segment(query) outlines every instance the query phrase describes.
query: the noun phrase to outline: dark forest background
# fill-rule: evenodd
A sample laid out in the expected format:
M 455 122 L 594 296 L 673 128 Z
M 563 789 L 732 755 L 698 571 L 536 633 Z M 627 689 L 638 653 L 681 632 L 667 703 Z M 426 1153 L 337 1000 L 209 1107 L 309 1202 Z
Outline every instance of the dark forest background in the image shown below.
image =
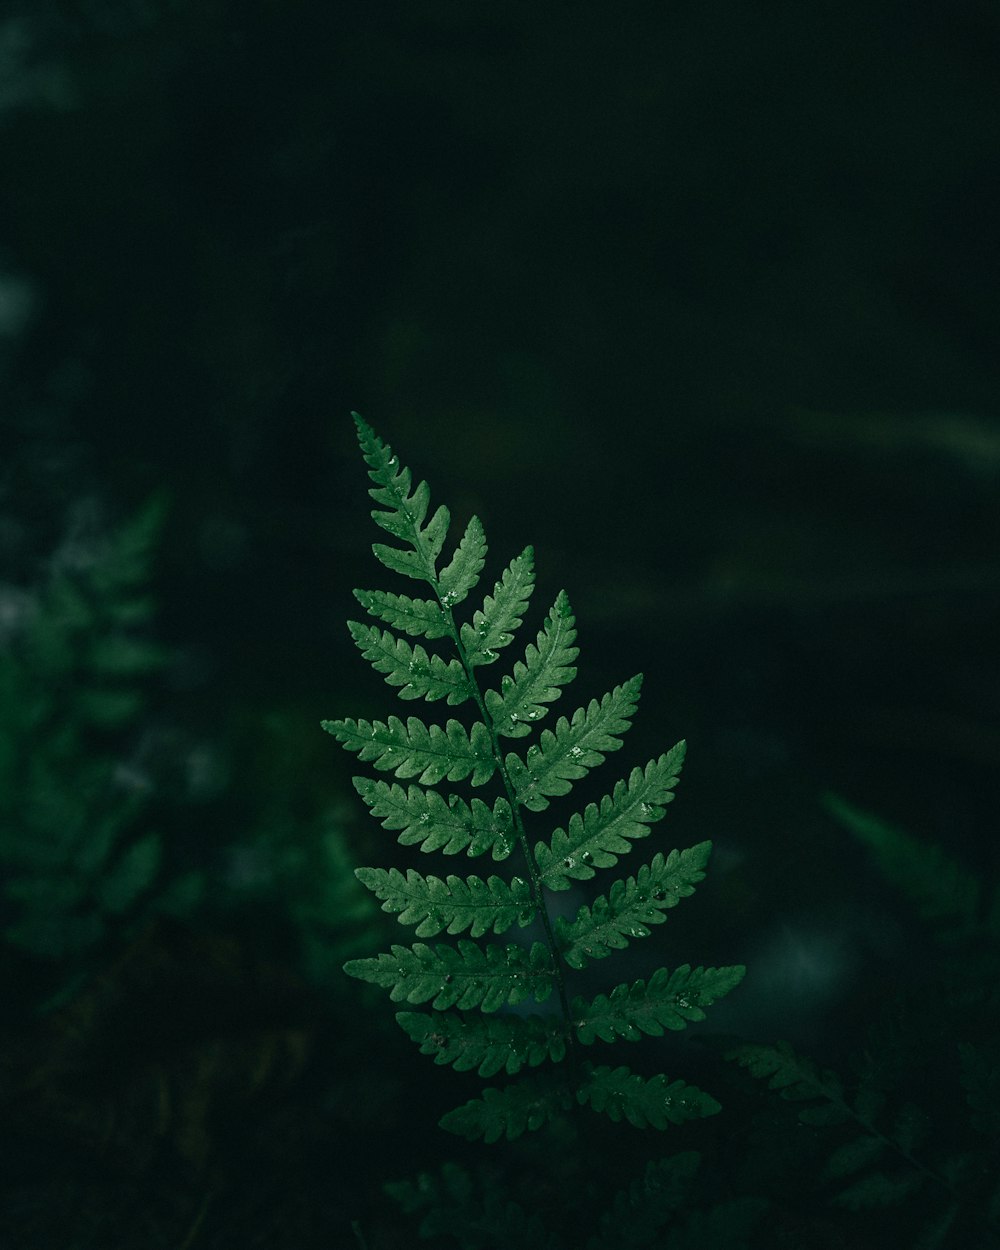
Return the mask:
M 207 911 L 130 938 L 135 985 L 104 969 L 74 1025 L 110 1082 L 77 1118 L 28 1105 L 20 1157 L 48 1159 L 70 1228 L 95 1227 L 94 1241 L 72 1242 L 62 1225 L 51 1245 L 131 1245 L 108 1227 L 109 1191 L 146 1193 L 119 1140 L 139 1141 L 156 1102 L 159 1167 L 191 1169 L 141 1245 L 259 1244 L 348 1245 L 352 1218 L 369 1229 L 370 1249 L 397 1244 L 379 1185 L 462 1152 L 433 1125 L 467 1087 L 411 1050 L 384 995 L 367 996 L 337 970 L 353 940 L 406 941 L 400 928 L 353 897 L 352 865 L 402 861 L 349 785 L 355 765 L 318 726 L 323 717 L 387 715 L 400 707 L 358 654 L 343 623 L 359 614 L 352 587 L 404 588 L 371 557 L 374 527 L 350 409 L 357 409 L 452 512 L 455 538 L 475 511 L 491 544 L 483 589 L 531 542 L 539 581 L 519 651 L 563 586 L 578 617 L 581 673 L 558 709 L 565 713 L 642 669 L 647 676 L 636 726 L 587 796 L 685 736 L 689 763 L 660 835 L 679 847 L 712 838 L 710 876 L 655 937 L 661 962 L 747 963 L 747 980 L 701 1027 L 791 1042 L 833 1064 L 858 1047 L 886 984 L 919 982 L 922 936 L 911 915 L 821 800 L 828 790 L 942 848 L 987 880 L 996 880 L 1000 586 L 1000 244 L 1000 9 L 994 1 L 785 3 L 319 3 L 308 0 L 8 0 L 0 15 L 0 623 L 6 639 L 58 553 L 135 515 L 153 495 L 166 505 L 150 578 L 164 665 L 145 687 L 143 711 L 116 748 L 138 778 L 169 864 L 205 875 Z M 270 888 L 290 846 L 300 869 L 332 827 L 338 931 L 327 968 L 306 977 L 285 902 Z M 217 1104 L 218 1048 L 235 1032 L 260 1040 L 277 1076 Z M 123 1109 L 108 1071 L 147 1045 L 155 1055 Z M 672 1038 L 672 1065 L 712 1088 L 714 1066 Z M 23 1180 L 8 1227 L 42 1227 Z M 10 1053 L 26 1046 L 27 1008 L 4 1027 Z M 204 1022 L 209 999 L 217 1015 L 170 1041 L 178 1012 Z M 9 973 L 26 1004 L 35 963 Z M 79 1180 L 81 1139 L 93 1174 Z

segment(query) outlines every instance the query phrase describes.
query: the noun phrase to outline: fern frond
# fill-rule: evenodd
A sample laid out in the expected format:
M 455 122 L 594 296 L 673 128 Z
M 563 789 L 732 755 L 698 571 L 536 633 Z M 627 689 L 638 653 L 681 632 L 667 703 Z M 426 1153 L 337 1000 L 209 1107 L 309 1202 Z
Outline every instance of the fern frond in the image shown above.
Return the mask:
M 580 1043 L 663 1034 L 705 1017 L 704 1009 L 743 979 L 743 966 L 665 970 L 590 1001 L 568 995 L 566 975 L 646 934 L 703 878 L 711 843 L 662 853 L 577 912 L 575 919 L 552 921 L 546 897 L 615 864 L 665 811 L 683 764 L 684 741 L 615 784 L 613 791 L 531 848 L 524 822 L 527 813 L 541 813 L 620 746 L 640 700 L 641 673 L 543 729 L 523 754 L 502 752 L 502 739 L 527 739 L 577 673 L 576 623 L 567 594 L 561 589 L 533 642 L 493 689 L 481 689 L 476 670 L 497 660 L 522 623 L 535 583 L 532 547 L 511 561 L 470 621 L 456 621 L 454 611 L 478 583 L 488 550 L 482 526 L 473 516 L 449 564 L 436 572 L 451 516 L 443 506 L 428 521 L 430 494 L 360 417 L 354 414 L 378 509 L 372 517 L 404 547 L 373 546 L 384 565 L 430 584 L 434 597 L 422 600 L 375 591 L 354 592 L 379 625 L 348 624 L 357 646 L 402 698 L 476 703 L 469 729 L 451 718 L 442 726 L 408 719 L 322 721 L 322 728 L 376 769 L 421 783 L 407 786 L 355 776 L 353 783 L 374 816 L 406 846 L 504 859 L 518 847 L 524 861 L 520 875 L 431 875 L 398 867 L 356 869 L 356 875 L 402 923 L 415 925 L 417 938 L 469 933 L 452 944 L 419 942 L 344 964 L 347 974 L 386 988 L 394 1002 L 431 1005 L 431 1012 L 400 1011 L 398 1023 L 438 1063 L 488 1076 L 565 1059 Z M 660 1128 L 717 1112 L 715 1099 L 680 1081 L 635 1076 L 625 1068 L 581 1068 L 574 1058 L 567 1075 L 539 1073 L 475 1100 L 444 1117 L 441 1124 L 471 1140 L 515 1137 L 544 1123 L 555 1111 L 588 1105 L 615 1118 Z M 433 790 L 443 779 L 479 786 L 495 779 L 503 791 L 491 804 Z M 473 941 L 539 920 L 544 938 L 530 947 Z M 550 1018 L 497 1012 L 530 998 L 543 1003 L 555 991 L 560 1010 Z M 455 654 L 446 660 L 401 636 L 451 639 Z
M 455 947 L 440 943 L 432 947 L 418 942 L 411 948 L 394 944 L 390 952 L 371 958 L 348 961 L 343 968 L 348 974 L 391 990 L 391 1000 L 417 1004 L 430 1001 L 434 1008 L 440 1010 L 453 1006 L 463 1009 L 478 1007 L 485 1012 L 492 1012 L 507 1004 L 514 1005 L 531 996 L 540 1003 L 548 998 L 552 991 L 554 975 L 548 952 L 542 943 L 535 942 L 530 951 L 516 945 L 480 947 L 468 939 L 460 939 Z
M 437 600 L 415 599 L 405 595 L 386 592 L 355 589 L 353 593 L 361 605 L 373 616 L 411 636 L 422 636 L 431 639 L 447 636 L 451 628 L 447 615 Z
M 536 1131 L 559 1112 L 569 1110 L 572 1105 L 571 1096 L 563 1087 L 529 1077 L 499 1089 L 487 1087 L 480 1097 L 472 1100 L 441 1117 L 440 1126 L 470 1141 L 482 1139 L 488 1144 L 504 1137 L 512 1141 L 527 1131 Z
M 968 933 L 976 927 L 981 887 L 979 879 L 935 845 L 926 843 L 850 804 L 831 792 L 824 797 L 825 806 L 870 852 L 883 875 L 911 900 L 921 918 L 938 924 L 959 934 Z
M 452 781 L 461 780 L 472 774 L 471 785 L 481 785 L 490 779 L 496 768 L 488 728 L 480 722 L 474 723 L 470 734 L 457 720 L 449 719 L 444 729 L 438 725 L 427 726 L 416 717 L 408 717 L 405 727 L 399 717 L 389 716 L 388 722 L 345 719 L 321 721 L 321 727 L 336 738 L 349 750 L 357 752 L 360 760 L 370 761 L 381 771 L 393 771 L 398 778 L 415 777 L 425 785 L 433 785 L 445 778 Z
M 509 882 L 493 874 L 485 880 L 475 875 L 466 878 L 450 875 L 444 880 L 432 875 L 425 876 L 410 868 L 405 875 L 397 869 L 359 868 L 354 871 L 359 880 L 383 902 L 381 910 L 400 913 L 397 918 L 403 924 L 416 924 L 417 937 L 433 936 L 443 930 L 455 935 L 469 929 L 471 937 L 477 938 L 490 931 L 499 934 L 517 924 L 523 927 L 535 920 L 536 910 L 529 882 L 515 875 Z
M 801 1109 L 798 1114 L 800 1122 L 814 1125 L 843 1123 L 852 1117 L 846 1101 L 842 1083 L 833 1071 L 817 1069 L 815 1063 L 796 1054 L 788 1042 L 779 1040 L 775 1045 L 741 1044 L 724 1051 L 724 1058 L 735 1062 L 757 1079 L 767 1079 L 767 1088 L 778 1091 L 783 1099 L 798 1102 L 821 1100 L 823 1105 Z
M 162 880 L 162 838 L 141 828 L 139 819 L 152 787 L 143 779 L 132 785 L 131 769 L 123 766 L 128 743 L 122 732 L 137 733 L 136 717 L 145 702 L 145 684 L 162 665 L 167 651 L 137 631 L 153 615 L 151 563 L 167 499 L 161 494 L 109 533 L 81 514 L 80 537 L 51 555 L 45 576 L 36 586 L 13 591 L 16 610 L 6 623 L 4 644 L 0 649 L 0 936 L 5 942 L 51 965 L 38 976 L 36 1006 L 49 1011 L 77 990 L 96 967 L 101 944 L 125 937 L 130 927 L 155 910 L 163 911 L 181 882 Z
M 573 1021 L 577 1036 L 582 1043 L 590 1044 L 599 1038 L 609 1043 L 617 1036 L 636 1041 L 643 1035 L 662 1036 L 664 1029 L 681 1030 L 689 1023 L 706 1019 L 703 1007 L 710 1005 L 731 991 L 743 979 L 746 970 L 742 965 L 714 968 L 679 966 L 672 973 L 663 967 L 650 976 L 648 984 L 641 978 L 629 986 L 622 983 L 608 995 L 599 995 L 590 1003 L 577 997 L 572 1004 Z
M 426 481 L 422 482 L 411 492 L 412 477 L 409 469 L 402 467 L 389 446 L 378 437 L 357 413 L 353 413 L 360 444 L 369 469 L 369 476 L 377 485 L 369 490 L 370 496 L 389 511 L 373 510 L 371 516 L 380 527 L 412 547 L 411 553 L 381 544 L 373 544 L 373 552 L 386 567 L 411 578 L 436 582 L 435 564 L 444 543 L 450 521 L 450 511 L 442 504 L 424 526 L 429 504 L 430 492 Z
M 560 687 L 575 679 L 577 671 L 571 664 L 579 653 L 579 649 L 571 645 L 576 637 L 575 623 L 565 591 L 561 591 L 534 644 L 528 644 L 524 662 L 515 662 L 512 676 L 504 676 L 501 680 L 501 691 L 487 690 L 484 700 L 496 733 L 501 736 L 522 737 L 531 732 L 531 725 L 550 710 L 544 705 L 557 699 L 561 693 Z
M 648 936 L 651 930 L 647 926 L 663 923 L 666 918 L 663 913 L 694 892 L 694 885 L 705 877 L 704 868 L 711 851 L 711 843 L 706 841 L 684 851 L 672 850 L 666 858 L 659 852 L 649 864 L 640 867 L 637 876 L 613 882 L 608 896 L 598 896 L 590 906 L 582 905 L 573 922 L 559 916 L 556 921 L 556 933 L 563 947 L 563 958 L 572 968 L 583 968 L 590 960 L 607 957 L 612 950 L 625 948 L 630 938 Z
M 449 1064 L 459 1071 L 477 1069 L 479 1075 L 487 1079 L 502 1070 L 513 1076 L 525 1066 L 537 1066 L 547 1061 L 559 1062 L 566 1054 L 566 1041 L 561 1021 L 556 1017 L 536 1015 L 458 1015 L 442 1012 L 398 1012 L 395 1019 L 414 1041 L 420 1043 L 422 1054 L 433 1055 L 437 1064 Z
M 533 549 L 529 546 L 505 568 L 501 581 L 495 584 L 493 594 L 485 597 L 482 609 L 474 612 L 471 624 L 463 623 L 459 632 L 460 641 L 470 668 L 496 661 L 500 650 L 513 640 L 513 631 L 520 627 L 534 586 Z
M 513 814 L 506 798 L 498 797 L 491 808 L 474 796 L 469 804 L 453 793 L 447 801 L 435 791 L 422 789 L 413 783 L 406 790 L 400 785 L 358 776 L 352 779 L 355 788 L 385 829 L 402 830 L 397 839 L 402 845 L 419 845 L 424 852 L 440 850 L 446 855 L 465 851 L 471 857 L 490 851 L 497 862 L 507 857 L 514 847 Z
M 584 1066 L 586 1075 L 577 1092 L 577 1102 L 607 1115 L 616 1123 L 624 1119 L 639 1128 L 652 1127 L 659 1129 L 715 1114 L 721 1110 L 720 1104 L 705 1092 L 680 1080 L 670 1081 L 662 1074 L 647 1079 L 633 1073 L 626 1067 L 592 1066 L 588 1064 Z
M 554 732 L 548 729 L 542 731 L 539 745 L 530 747 L 524 760 L 512 753 L 506 756 L 505 763 L 518 802 L 532 811 L 542 811 L 550 805 L 548 797 L 568 793 L 573 782 L 586 775 L 589 769 L 603 763 L 606 753 L 621 748 L 621 735 L 628 729 L 637 705 L 643 674 L 638 674 L 627 682 L 604 695 L 600 701 L 593 699 L 586 709 L 577 708 L 570 723 L 564 716 L 559 718 Z
M 377 671 L 384 674 L 388 685 L 401 687 L 397 692 L 400 698 L 408 700 L 422 697 L 429 701 L 446 697 L 449 705 L 457 705 L 469 699 L 473 692 L 468 677 L 458 660 L 453 659 L 446 662 L 436 654 L 429 655 L 421 645 L 412 646 L 389 632 L 348 620 L 348 627 L 361 652 Z
M 613 796 L 603 796 L 599 806 L 590 803 L 582 815 L 573 813 L 566 829 L 556 828 L 549 843 L 537 842 L 534 854 L 545 887 L 556 891 L 570 888 L 570 879 L 585 880 L 594 876 L 594 869 L 614 866 L 619 856 L 631 850 L 630 841 L 649 835 L 648 825 L 662 818 L 665 805 L 672 801 L 686 751 L 686 742 L 682 740 L 658 759 L 649 761 L 643 770 L 637 766 L 632 770 L 627 783 L 620 780 L 615 784 Z

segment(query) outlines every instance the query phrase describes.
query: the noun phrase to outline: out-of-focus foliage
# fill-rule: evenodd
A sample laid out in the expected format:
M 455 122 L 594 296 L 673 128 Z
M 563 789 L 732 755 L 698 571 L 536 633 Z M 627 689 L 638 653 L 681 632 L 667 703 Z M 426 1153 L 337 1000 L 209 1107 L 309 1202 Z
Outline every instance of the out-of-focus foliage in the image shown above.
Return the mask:
M 164 652 L 149 638 L 151 550 L 164 513 L 164 500 L 155 497 L 135 518 L 110 533 L 78 531 L 52 556 L 41 584 L 31 588 L 4 587 L 6 639 L 0 655 L 0 859 L 4 940 L 17 949 L 63 969 L 57 997 L 73 988 L 113 929 L 150 907 L 189 912 L 201 890 L 202 878 L 194 873 L 165 884 L 160 878 L 162 839 L 142 821 L 150 783 L 128 758 L 129 736 L 144 706 L 144 687 L 163 664 Z
M 828 810 L 871 854 L 876 866 L 920 916 L 930 939 L 917 976 L 883 991 L 863 1048 L 856 1052 L 847 1078 L 800 1055 L 786 1042 L 759 1044 L 733 1039 L 723 1045 L 725 1055 L 775 1093 L 755 1108 L 747 1155 L 737 1170 L 740 1183 L 775 1198 L 797 1193 L 817 1207 L 826 1202 L 845 1211 L 841 1224 L 849 1241 L 869 1234 L 926 1250 L 1000 1247 L 1000 1180 L 995 1162 L 1000 1110 L 996 1021 L 1000 1003 L 1000 890 L 995 883 L 989 888 L 940 846 L 922 841 L 832 794 L 825 797 Z

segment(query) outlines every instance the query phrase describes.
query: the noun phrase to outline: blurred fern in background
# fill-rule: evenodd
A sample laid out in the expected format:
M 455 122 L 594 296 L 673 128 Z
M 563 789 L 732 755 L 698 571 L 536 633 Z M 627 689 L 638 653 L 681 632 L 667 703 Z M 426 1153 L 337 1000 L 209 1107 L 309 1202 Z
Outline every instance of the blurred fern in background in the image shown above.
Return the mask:
M 165 651 L 148 637 L 153 605 L 149 592 L 151 556 L 164 515 L 164 498 L 155 495 L 133 518 L 112 531 L 73 533 L 52 556 L 38 585 L 28 588 L 4 587 L 4 646 L 0 654 L 0 917 L 4 942 L 25 958 L 33 980 L 31 1000 L 43 986 L 44 1007 L 60 1004 L 86 977 L 109 936 L 155 903 L 163 910 L 190 909 L 203 885 L 198 873 L 173 881 L 165 891 L 160 883 L 161 837 L 141 821 L 151 785 L 127 760 L 129 741 L 145 703 L 145 688 L 164 663 Z

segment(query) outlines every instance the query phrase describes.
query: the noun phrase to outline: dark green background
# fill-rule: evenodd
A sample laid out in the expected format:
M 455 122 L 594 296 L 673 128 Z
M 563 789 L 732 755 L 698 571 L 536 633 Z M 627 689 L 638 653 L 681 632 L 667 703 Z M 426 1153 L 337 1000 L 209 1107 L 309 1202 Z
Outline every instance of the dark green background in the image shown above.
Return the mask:
M 577 611 L 581 651 L 572 707 L 642 669 L 647 676 L 637 725 L 596 789 L 686 735 L 690 760 L 669 823 L 677 845 L 711 837 L 716 848 L 709 880 L 670 925 L 669 962 L 747 962 L 751 974 L 713 1022 L 762 1041 L 782 1036 L 834 1055 L 855 1045 L 880 982 L 916 977 L 908 916 L 818 800 L 830 788 L 993 875 L 1000 744 L 995 630 L 1000 619 L 1000 425 L 997 414 L 1000 9 L 992 2 L 514 4 L 245 2 L 55 3 L 9 4 L 0 25 L 0 364 L 4 395 L 0 550 L 10 583 L 28 584 L 85 498 L 119 518 L 164 486 L 171 504 L 157 567 L 158 635 L 174 654 L 155 707 L 209 763 L 183 796 L 183 836 L 214 864 L 276 786 L 344 798 L 362 847 L 372 839 L 348 781 L 352 764 L 318 728 L 319 718 L 398 711 L 346 635 L 355 586 L 402 589 L 369 553 L 374 530 L 349 410 L 358 409 L 463 525 L 476 511 L 492 546 L 487 585 L 526 543 L 535 544 L 539 583 L 524 645 L 561 586 Z M 432 1095 L 426 1123 L 448 1105 Z

